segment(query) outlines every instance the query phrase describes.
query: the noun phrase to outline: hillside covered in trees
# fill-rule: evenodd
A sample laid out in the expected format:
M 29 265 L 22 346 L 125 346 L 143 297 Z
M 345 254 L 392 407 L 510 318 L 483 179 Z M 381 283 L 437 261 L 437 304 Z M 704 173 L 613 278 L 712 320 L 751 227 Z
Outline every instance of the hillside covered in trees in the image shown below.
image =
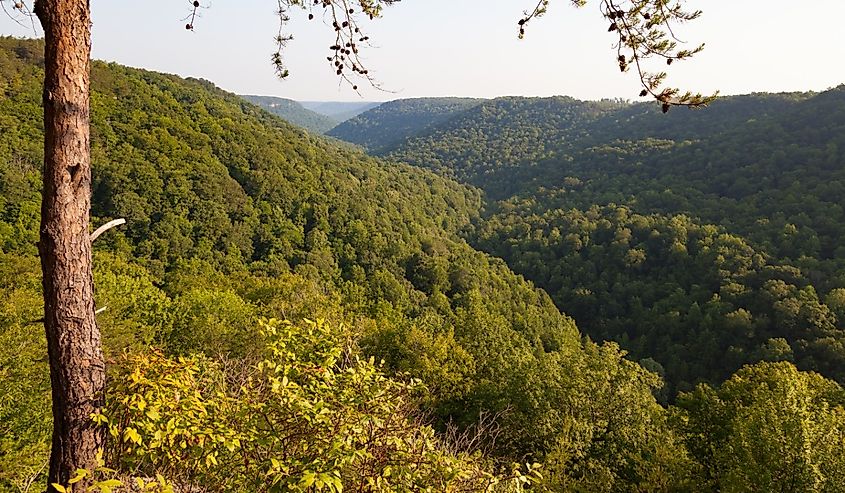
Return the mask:
M 481 187 L 487 199 L 487 212 L 465 234 L 473 245 L 506 260 L 512 268 L 548 291 L 561 309 L 573 316 L 581 329 L 598 340 L 613 340 L 664 375 L 671 385 L 667 397 L 700 381 L 720 382 L 744 364 L 762 360 L 788 360 L 841 381 L 845 378 L 845 314 L 841 309 L 845 285 L 845 251 L 841 250 L 845 180 L 845 86 L 822 93 L 762 94 L 721 98 L 706 110 L 661 112 L 656 107 L 615 102 L 588 103 L 564 98 L 502 98 L 482 104 L 394 145 L 384 154 Z
M 360 145 L 370 152 L 378 153 L 423 131 L 448 120 L 452 117 L 481 103 L 484 100 L 469 98 L 420 98 L 391 101 L 383 104 L 342 123 L 327 133 L 331 136 Z
M 584 225 L 577 241 L 602 248 L 587 260 L 603 263 L 589 271 L 573 247 L 543 264 L 586 289 L 605 289 L 603 272 L 661 272 L 641 279 L 642 309 L 657 324 L 692 317 L 679 292 L 664 311 L 648 311 L 653 283 L 685 286 L 700 299 L 699 316 L 721 342 L 720 315 L 730 318 L 732 336 L 769 352 L 731 376 L 732 367 L 755 358 L 722 361 L 717 381 L 693 388 L 665 406 L 665 396 L 678 388 L 658 354 L 642 357 L 651 348 L 644 341 L 629 360 L 616 343 L 585 337 L 552 298 L 499 259 L 470 247 L 468 238 L 522 270 L 521 250 L 544 256 L 545 241 L 530 199 L 516 197 L 486 210 L 483 192 L 421 168 L 373 157 L 310 134 L 207 82 L 95 62 L 92 68 L 93 224 L 122 216 L 128 222 L 95 242 L 96 297 L 110 375 L 106 411 L 92 418 L 111 431 L 102 484 L 139 476 L 143 489 L 165 492 L 164 481 L 181 491 L 525 491 L 767 491 L 791 485 L 793 491 L 836 491 L 845 481 L 841 445 L 845 439 L 845 392 L 835 380 L 797 370 L 788 359 L 809 367 L 793 335 L 753 331 L 759 325 L 757 301 L 743 290 L 768 289 L 776 299 L 758 301 L 783 313 L 807 343 L 837 343 L 837 291 L 803 285 L 804 271 L 712 227 L 681 218 L 643 215 L 620 204 L 555 215 L 548 220 Z M 49 446 L 50 397 L 37 252 L 41 150 L 41 42 L 2 38 L 0 44 L 0 310 L 0 491 L 26 491 L 42 483 Z M 595 119 L 626 104 L 580 103 L 548 125 L 577 126 L 581 113 Z M 683 239 L 688 256 L 677 262 L 690 272 L 668 272 L 649 257 L 674 246 Z M 508 232 L 493 216 L 509 208 L 521 232 L 503 240 L 512 250 L 494 252 L 495 235 Z M 607 337 L 615 339 L 626 308 L 610 306 L 604 314 Z M 706 297 L 715 286 L 724 291 L 722 306 Z M 605 310 L 587 299 L 583 310 Z M 693 359 L 688 374 L 703 377 Z M 818 364 L 828 378 L 842 376 Z M 670 326 L 683 339 L 684 324 Z M 828 363 L 838 371 L 835 350 Z
M 325 115 L 307 109 L 298 102 L 289 99 L 271 96 L 243 95 L 243 98 L 273 114 L 276 115 L 292 124 L 300 126 L 316 134 L 324 134 L 337 125 L 339 121 Z

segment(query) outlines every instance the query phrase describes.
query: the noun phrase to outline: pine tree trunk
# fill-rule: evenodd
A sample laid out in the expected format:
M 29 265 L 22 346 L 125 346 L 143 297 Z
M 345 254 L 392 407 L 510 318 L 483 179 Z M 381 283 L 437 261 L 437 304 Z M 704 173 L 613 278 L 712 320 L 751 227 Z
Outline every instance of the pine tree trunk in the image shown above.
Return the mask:
M 43 94 L 45 149 L 39 250 L 42 264 L 44 306 L 52 389 L 53 433 L 48 482 L 65 485 L 78 468 L 94 468 L 96 452 L 104 446 L 105 430 L 95 424 L 90 416 L 104 405 L 105 371 L 99 330 L 94 315 L 93 283 L 89 229 L 90 187 L 91 178 L 89 130 L 90 10 L 88 0 L 36 0 L 35 10 L 45 32 L 45 77 Z

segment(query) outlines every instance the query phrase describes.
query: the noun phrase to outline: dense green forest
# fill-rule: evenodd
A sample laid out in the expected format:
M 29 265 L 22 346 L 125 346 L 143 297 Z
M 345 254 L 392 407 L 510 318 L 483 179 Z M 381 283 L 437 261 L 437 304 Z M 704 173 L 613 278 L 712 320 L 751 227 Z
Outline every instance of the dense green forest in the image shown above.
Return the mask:
M 300 126 L 316 134 L 324 134 L 336 126 L 340 121 L 305 108 L 300 103 L 289 99 L 271 96 L 243 95 L 242 97 L 250 102 L 259 106 L 269 112 L 276 115 L 290 123 Z
M 342 123 L 331 130 L 328 135 L 360 145 L 370 152 L 377 153 L 391 146 L 445 121 L 458 114 L 481 103 L 484 100 L 469 98 L 420 98 L 390 101 Z
M 495 170 L 502 168 L 509 169 L 540 160 L 571 148 L 577 139 L 589 136 L 589 123 L 618 108 L 623 107 L 624 103 L 617 101 L 583 102 L 569 97 L 534 98 L 518 97 L 504 97 L 484 102 L 451 117 L 448 121 L 428 128 L 401 141 L 385 142 L 380 153 L 418 166 L 430 168 L 463 181 L 479 186 L 486 184 L 486 176 Z
M 520 267 L 518 252 L 534 240 L 538 256 L 548 244 L 542 234 L 508 236 L 509 252 L 494 249 L 510 220 L 519 226 L 541 216 L 529 199 L 516 197 L 486 211 L 483 192 L 421 168 L 379 159 L 304 131 L 207 82 L 95 62 L 92 67 L 93 224 L 124 216 L 128 223 L 97 240 L 94 254 L 96 294 L 111 379 L 106 410 L 96 417 L 112 434 L 101 475 L 170 481 L 181 491 L 605 491 L 840 491 L 845 479 L 841 448 L 845 435 L 845 391 L 833 380 L 797 369 L 788 359 L 840 379 L 838 360 L 798 344 L 836 340 L 836 315 L 845 308 L 845 291 L 813 291 L 800 266 L 783 263 L 739 237 L 682 217 L 640 214 L 621 205 L 567 212 L 551 219 L 584 227 L 580 240 L 604 247 L 594 262 L 630 261 L 579 272 L 575 252 L 555 256 L 555 282 L 571 277 L 581 289 L 607 289 L 602 270 L 636 273 L 652 267 L 648 256 L 683 240 L 689 258 L 678 260 L 680 274 L 654 262 L 661 284 L 684 283 L 699 302 L 701 324 L 722 314 L 731 320 L 732 336 L 762 352 L 759 358 L 718 354 L 719 371 L 668 406 L 666 397 L 679 387 L 671 374 L 693 348 L 664 363 L 641 336 L 619 341 L 634 350 L 634 361 L 615 343 L 584 337 L 548 295 L 495 257 L 472 248 L 466 237 Z M 3 37 L 0 41 L 0 421 L 0 491 L 29 491 L 42 486 L 50 436 L 50 398 L 36 242 L 40 201 L 42 44 Z M 693 313 L 679 294 L 662 310 L 649 310 L 645 303 L 666 300 L 642 285 L 643 330 Z M 588 301 L 563 311 L 592 310 L 604 317 L 608 339 L 624 318 L 625 308 Z M 782 334 L 777 321 L 760 330 L 756 304 L 792 315 L 796 329 Z M 597 117 L 624 103 L 577 103 L 575 112 Z M 684 380 L 714 369 L 698 355 L 687 364 Z M 745 296 L 745 287 L 770 290 L 778 301 Z M 672 345 L 684 340 L 684 323 L 672 324 Z M 628 244 L 612 245 L 608 238 L 628 228 Z M 705 296 L 714 288 L 724 289 L 724 306 Z M 715 320 L 711 337 L 722 344 L 720 320 Z M 765 361 L 729 374 L 744 362 Z M 496 219 L 509 206 L 513 219 Z
M 845 187 L 845 86 L 822 93 L 760 94 L 722 98 L 705 110 L 661 112 L 652 106 L 611 101 L 591 103 L 564 98 L 503 98 L 486 102 L 392 146 L 387 155 L 481 187 L 485 191 L 486 211 L 464 234 L 471 244 L 506 260 L 510 267 L 547 290 L 562 310 L 574 317 L 580 328 L 597 340 L 615 340 L 646 366 L 659 372 L 669 383 L 662 398 L 671 399 L 678 390 L 689 390 L 700 380 L 718 384 L 744 364 L 765 360 L 787 360 L 842 382 L 845 378 L 845 316 L 842 299 L 845 294 L 845 251 L 841 247 Z
M 758 94 L 746 96 L 723 97 L 707 107 L 707 111 L 691 110 L 672 111 L 665 115 L 659 109 L 647 104 L 633 104 L 616 100 L 585 102 L 566 97 L 540 98 L 505 97 L 491 100 L 456 115 L 449 121 L 408 137 L 404 141 L 385 143 L 380 153 L 423 167 L 433 168 L 484 188 L 492 198 L 501 199 L 546 183 L 551 178 L 561 179 L 553 173 L 583 164 L 574 157 L 584 151 L 616 143 L 659 146 L 669 140 L 678 144 L 746 131 L 745 124 L 786 116 L 788 111 L 812 94 Z M 361 115 L 369 119 L 380 113 Z M 354 139 L 346 139 L 354 143 L 361 143 Z

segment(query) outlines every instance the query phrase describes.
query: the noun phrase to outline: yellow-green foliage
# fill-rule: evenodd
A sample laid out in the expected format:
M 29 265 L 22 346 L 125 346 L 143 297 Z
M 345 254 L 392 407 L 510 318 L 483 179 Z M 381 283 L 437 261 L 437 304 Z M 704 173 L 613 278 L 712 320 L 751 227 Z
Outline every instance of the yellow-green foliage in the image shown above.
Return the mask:
M 704 466 L 702 480 L 712 489 L 725 492 L 767 491 L 845 492 L 845 460 L 842 452 L 845 444 L 845 392 L 838 384 L 815 373 L 800 372 L 789 362 L 759 363 L 743 368 L 716 389 L 702 384 L 692 392 L 680 395 L 676 419 L 692 455 Z
M 558 390 L 559 402 L 554 410 L 563 414 L 562 423 L 549 432 L 555 441 L 544 461 L 545 477 L 542 484 L 548 491 L 631 492 L 695 491 L 688 481 L 693 464 L 677 435 L 667 422 L 665 410 L 654 400 L 652 392 L 660 386 L 659 377 L 636 364 L 624 359 L 617 345 L 609 343 L 600 346 L 588 341 L 584 349 L 589 357 L 577 363 L 571 371 L 578 376 L 579 386 Z M 553 365 L 547 373 L 554 371 Z
M 174 493 L 173 485 L 160 474 L 156 474 L 155 479 L 151 479 L 138 477 L 130 478 L 126 475 L 121 475 L 119 471 L 105 466 L 102 449 L 96 455 L 97 466 L 93 469 L 77 469 L 73 477 L 66 484 L 50 483 L 60 493 L 71 493 L 75 491 L 79 493 L 111 493 L 115 491 L 134 491 L 144 493 Z
M 420 423 L 414 414 L 419 383 L 388 378 L 373 360 L 362 360 L 351 354 L 348 333 L 319 322 L 290 323 L 271 320 L 260 324 L 265 347 L 263 357 L 253 363 L 228 359 L 214 361 L 201 357 L 171 359 L 156 351 L 127 355 L 119 375 L 113 378 L 107 412 L 97 419 L 109 424 L 113 439 L 109 457 L 121 470 L 143 475 L 162 474 L 181 488 L 196 486 L 213 491 L 269 491 L 312 492 L 368 491 L 377 492 L 423 491 L 520 491 L 530 478 L 513 469 L 506 480 L 493 474 L 491 467 L 480 454 L 446 451 L 431 428 Z

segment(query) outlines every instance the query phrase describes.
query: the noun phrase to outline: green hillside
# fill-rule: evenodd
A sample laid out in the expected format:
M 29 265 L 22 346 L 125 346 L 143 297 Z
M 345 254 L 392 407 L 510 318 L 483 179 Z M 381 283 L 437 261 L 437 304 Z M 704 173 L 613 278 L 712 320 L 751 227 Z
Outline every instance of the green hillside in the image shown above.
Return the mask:
M 845 199 L 845 86 L 819 94 L 760 94 L 722 98 L 706 110 L 663 113 L 651 105 L 581 102 L 568 99 L 499 99 L 478 106 L 393 146 L 388 156 L 481 186 L 489 200 L 485 217 L 466 235 L 472 244 L 506 260 L 511 267 L 550 292 L 560 308 L 573 316 L 581 329 L 594 338 L 616 340 L 636 358 L 653 361 L 671 384 L 669 393 L 690 388 L 700 380 L 719 382 L 744 364 L 766 359 L 785 359 L 842 381 L 845 377 L 845 316 L 839 299 L 845 291 L 845 252 L 842 247 Z
M 384 103 L 340 124 L 328 133 L 333 137 L 360 145 L 372 153 L 378 153 L 396 143 L 401 142 L 468 109 L 480 104 L 485 100 L 469 98 L 420 98 L 398 100 Z
M 648 104 L 631 104 L 619 101 L 585 102 L 566 97 L 542 98 L 498 98 L 461 113 L 456 118 L 400 141 L 393 142 L 391 146 L 378 152 L 421 167 L 429 167 L 482 187 L 496 198 L 506 198 L 522 190 L 532 190 L 531 178 L 546 179 L 544 173 L 567 168 L 561 164 L 571 162 L 575 153 L 614 141 L 669 140 L 680 142 L 700 139 L 741 128 L 748 122 L 782 113 L 811 94 L 756 94 L 720 98 L 704 111 L 679 109 L 663 115 L 660 109 Z M 518 173 L 517 180 L 510 180 L 513 173 Z M 377 121 L 369 124 L 375 128 Z
M 474 236 L 475 245 L 507 260 L 510 266 L 552 293 L 557 305 L 572 315 L 582 329 L 597 339 L 616 340 L 647 366 L 661 373 L 670 384 L 663 397 L 669 398 L 678 390 L 690 390 L 698 381 L 720 382 L 743 365 L 763 360 L 793 362 L 802 368 L 815 370 L 842 382 L 845 378 L 845 332 L 842 328 L 842 299 L 845 289 L 825 289 L 817 279 L 818 273 L 776 257 L 716 225 L 702 223 L 685 215 L 639 214 L 619 205 L 593 206 L 587 209 L 550 208 L 532 199 L 510 199 L 480 225 Z
M 607 113 L 626 105 L 613 101 L 585 102 L 566 97 L 536 98 L 505 97 L 487 101 L 457 115 L 440 125 L 436 125 L 401 142 L 396 142 L 380 153 L 393 159 L 436 170 L 443 174 L 479 186 L 485 183 L 484 176 L 501 167 L 510 168 L 544 159 L 572 146 L 575 140 L 589 135 L 586 128 L 590 122 Z
M 276 115 L 289 122 L 302 127 L 316 134 L 324 134 L 337 125 L 338 121 L 327 116 L 307 109 L 298 102 L 288 99 L 270 96 L 242 95 L 242 97 L 247 100 Z
M 841 187 L 845 181 L 842 135 L 845 124 L 845 86 L 820 94 L 790 95 L 787 104 L 779 110 L 755 113 L 720 131 L 680 137 L 660 136 L 660 140 L 625 137 L 590 146 L 564 159 L 572 164 L 561 166 L 562 159 L 551 159 L 516 179 L 529 184 L 525 191 L 536 189 L 540 183 L 555 184 L 570 175 L 589 183 L 580 198 L 595 204 L 599 194 L 618 202 L 637 201 L 639 210 L 691 213 L 707 221 L 723 224 L 733 231 L 748 236 L 777 255 L 797 260 L 802 256 L 823 259 L 833 258 L 840 242 L 843 198 Z M 798 236 L 782 234 L 789 223 L 799 228 Z M 502 176 L 501 180 L 514 181 L 515 176 Z

